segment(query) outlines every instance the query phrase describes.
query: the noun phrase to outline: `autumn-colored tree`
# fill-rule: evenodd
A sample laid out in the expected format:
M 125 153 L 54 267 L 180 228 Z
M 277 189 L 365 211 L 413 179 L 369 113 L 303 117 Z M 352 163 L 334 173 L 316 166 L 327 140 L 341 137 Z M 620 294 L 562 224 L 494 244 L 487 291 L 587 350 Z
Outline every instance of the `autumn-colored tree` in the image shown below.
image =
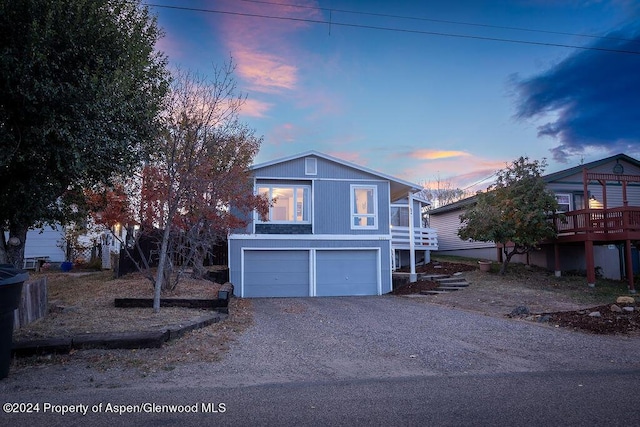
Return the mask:
M 202 261 L 210 249 L 228 234 L 228 230 L 242 225 L 254 209 L 264 216 L 270 203 L 265 198 L 254 194 L 249 168 L 258 152 L 262 139 L 238 119 L 245 97 L 237 95 L 233 63 L 221 67 L 215 67 L 210 79 L 190 73 L 179 71 L 175 73 L 165 111 L 162 117 L 163 125 L 161 135 L 157 142 L 156 151 L 145 168 L 140 207 L 142 227 L 157 227 L 163 230 L 159 246 L 159 263 L 155 281 L 154 310 L 159 310 L 160 290 L 174 288 L 180 276 L 172 262 L 172 255 L 179 255 L 183 266 L 193 266 L 196 274 L 203 274 Z
M 497 173 L 496 183 L 485 192 L 476 194 L 476 202 L 459 217 L 463 225 L 458 232 L 459 238 L 487 242 L 502 243 L 504 258 L 500 274 L 504 274 L 512 257 L 517 254 L 525 254 L 535 249 L 541 241 L 555 237 L 557 232 L 552 221 L 549 221 L 549 215 L 557 211 L 558 205 L 554 195 L 546 186 L 541 174 L 546 166 L 546 161 L 531 161 L 526 157 L 521 157 Z

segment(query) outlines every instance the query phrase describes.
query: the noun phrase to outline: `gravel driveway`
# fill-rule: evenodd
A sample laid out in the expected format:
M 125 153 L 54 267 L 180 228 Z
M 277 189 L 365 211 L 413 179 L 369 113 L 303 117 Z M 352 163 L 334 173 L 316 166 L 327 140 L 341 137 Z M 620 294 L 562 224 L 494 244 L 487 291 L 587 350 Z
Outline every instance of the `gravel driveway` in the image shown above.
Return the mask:
M 221 362 L 178 365 L 142 378 L 129 369 L 98 372 L 87 365 L 48 366 L 21 372 L 19 377 L 11 376 L 0 384 L 0 391 L 39 389 L 114 387 L 142 388 L 236 386 L 305 381 L 321 381 L 405 377 L 410 376 L 484 374 L 517 372 L 627 370 L 640 368 L 640 338 L 590 335 L 514 319 L 491 317 L 474 312 L 440 306 L 421 298 L 383 296 L 363 297 L 254 299 L 254 325 L 241 334 Z
M 430 304 L 423 299 L 384 296 L 368 297 L 254 299 L 255 325 L 245 332 L 221 364 L 200 367 L 203 371 L 214 370 L 217 384 L 244 385 L 297 381 L 325 381 L 335 379 L 386 378 L 419 375 L 451 375 L 543 371 L 621 369 L 640 368 L 638 352 L 640 339 L 614 336 L 599 336 L 563 330 L 513 319 L 502 319 Z M 209 380 L 203 379 L 202 386 Z

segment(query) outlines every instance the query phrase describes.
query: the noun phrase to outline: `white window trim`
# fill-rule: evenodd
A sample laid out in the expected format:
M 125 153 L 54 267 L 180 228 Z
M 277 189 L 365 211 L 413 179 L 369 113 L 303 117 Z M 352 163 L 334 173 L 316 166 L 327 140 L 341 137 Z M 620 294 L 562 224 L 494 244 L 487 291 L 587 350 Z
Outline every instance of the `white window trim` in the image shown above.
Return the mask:
M 305 174 L 308 175 L 317 175 L 317 159 L 313 157 L 307 157 L 309 158 L 305 158 Z
M 255 223 L 260 224 L 270 223 L 275 224 L 312 224 L 311 215 L 313 210 L 312 207 L 312 190 L 311 186 L 307 185 L 272 184 L 257 184 L 256 186 L 256 191 L 260 188 L 269 188 L 269 200 L 272 200 L 273 188 L 289 188 L 293 189 L 294 201 L 294 209 L 297 209 L 297 189 L 306 189 L 309 200 L 305 204 L 303 201 L 303 219 L 304 217 L 304 210 L 306 206 L 308 220 L 297 220 L 297 215 L 294 215 L 294 220 L 292 221 L 272 220 L 272 211 L 270 206 L 267 221 L 262 221 L 257 214 L 255 218 Z
M 350 214 L 349 216 L 350 226 L 352 230 L 377 230 L 378 226 L 379 218 L 378 206 L 377 185 L 366 185 L 352 184 L 350 187 Z M 373 201 L 374 205 L 373 214 L 359 214 L 354 212 L 355 198 L 355 189 L 362 189 L 373 190 Z M 370 217 L 374 219 L 374 225 L 370 226 L 366 225 L 364 226 L 360 226 L 354 225 L 354 217 Z
M 564 196 L 568 197 L 568 202 L 569 200 L 568 207 L 568 211 L 570 211 L 574 210 L 573 207 L 573 194 L 570 193 L 558 192 L 559 193 L 555 193 L 556 202 L 558 202 L 558 197 L 560 196 Z M 564 211 L 560 211 L 558 212 L 562 212 Z

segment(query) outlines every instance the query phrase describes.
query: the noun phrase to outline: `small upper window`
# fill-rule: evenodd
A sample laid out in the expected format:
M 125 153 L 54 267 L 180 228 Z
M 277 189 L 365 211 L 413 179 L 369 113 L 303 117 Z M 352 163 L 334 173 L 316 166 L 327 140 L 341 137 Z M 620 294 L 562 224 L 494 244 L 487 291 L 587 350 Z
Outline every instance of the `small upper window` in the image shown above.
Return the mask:
M 308 157 L 310 158 L 305 158 L 305 174 L 308 175 L 317 175 L 317 159 L 312 157 Z

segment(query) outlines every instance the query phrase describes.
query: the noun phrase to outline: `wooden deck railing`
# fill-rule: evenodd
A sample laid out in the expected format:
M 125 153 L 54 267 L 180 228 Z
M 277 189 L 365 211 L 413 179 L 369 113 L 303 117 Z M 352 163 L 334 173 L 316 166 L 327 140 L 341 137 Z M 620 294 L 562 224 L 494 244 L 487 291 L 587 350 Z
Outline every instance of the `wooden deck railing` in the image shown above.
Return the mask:
M 601 238 L 605 240 L 619 238 L 640 238 L 640 207 L 621 207 L 606 209 L 587 209 L 572 211 L 564 213 L 564 218 L 554 216 L 553 220 L 557 228 L 559 238 L 571 236 L 578 236 L 582 235 L 597 239 Z
M 429 228 L 424 228 L 414 227 L 414 244 L 416 249 L 421 250 L 438 250 L 438 245 L 436 230 Z M 392 246 L 396 249 L 409 249 L 410 241 L 409 227 L 397 226 L 391 226 Z

